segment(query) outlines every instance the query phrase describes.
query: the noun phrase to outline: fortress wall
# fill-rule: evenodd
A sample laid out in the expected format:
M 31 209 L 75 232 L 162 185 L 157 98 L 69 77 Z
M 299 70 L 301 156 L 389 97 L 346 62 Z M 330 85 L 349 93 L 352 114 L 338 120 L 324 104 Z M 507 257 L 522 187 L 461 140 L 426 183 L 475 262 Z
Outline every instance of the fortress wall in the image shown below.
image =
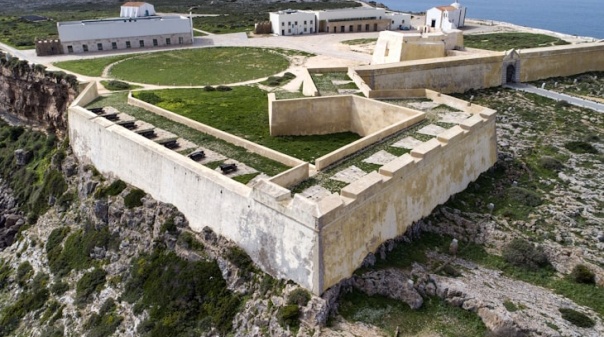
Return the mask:
M 128 97 L 128 104 L 139 107 L 173 121 L 187 126 L 191 128 L 218 138 L 230 143 L 244 148 L 249 151 L 281 163 L 287 166 L 294 167 L 305 162 L 298 159 L 255 143 L 234 135 L 179 115 L 170 111 L 156 106 L 132 97 L 131 92 Z
M 315 160 L 315 166 L 316 170 L 322 170 L 335 163 L 357 152 L 370 145 L 380 141 L 397 132 L 413 125 L 424 119 L 426 114 L 423 113 L 410 116 L 394 124 L 366 136 L 352 143 L 346 145 Z
M 490 113 L 495 112 L 494 110 L 478 105 L 450 96 L 446 95 L 430 90 L 426 90 L 426 94 L 425 97 L 431 99 L 435 103 L 444 104 L 454 108 L 462 111 L 467 112 L 474 114 L 485 113 Z
M 348 96 L 352 99 L 351 120 L 351 131 L 363 136 L 372 134 L 416 115 L 421 114 L 421 111 L 414 110 L 396 105 L 356 96 Z
M 519 52 L 521 61 L 520 72 L 520 79 L 522 82 L 531 81 L 561 76 L 569 76 L 592 71 L 604 71 L 604 43 L 587 43 L 579 45 L 570 45 L 541 48 L 524 49 Z
M 368 98 L 375 99 L 396 99 L 419 98 L 426 98 L 426 89 L 395 89 L 393 90 L 371 90 L 367 96 Z
M 273 177 L 269 179 L 269 181 L 279 186 L 287 188 L 291 186 L 294 186 L 305 180 L 309 177 L 309 172 L 310 166 L 307 162 L 299 165 Z
M 269 101 L 270 109 L 269 120 L 271 136 L 328 134 L 351 131 L 350 115 L 351 107 L 351 101 L 350 96 L 328 96 L 324 97 L 280 100 Z
M 494 53 L 489 56 L 482 55 L 453 57 L 403 62 L 392 64 L 355 67 L 356 71 L 369 86 L 374 90 L 411 89 L 418 89 L 425 88 L 445 93 L 451 93 L 464 92 L 470 89 L 488 88 L 501 85 L 503 53 Z
M 364 95 L 365 97 L 369 97 L 371 90 L 372 90 L 363 79 L 353 68 L 349 68 L 347 74 L 353 81 L 355 84 Z
M 333 196 L 323 199 L 319 206 L 323 214 L 320 220 L 324 275 L 323 290 L 350 276 L 368 254 L 376 251 L 380 244 L 404 233 L 409 225 L 427 215 L 439 204 L 443 203 L 453 194 L 463 191 L 468 184 L 493 165 L 497 159 L 496 150 L 495 115 L 491 111 L 480 115 L 475 115 L 467 120 L 462 126 L 456 126 L 420 146 L 381 168 L 379 172 L 373 172 L 342 189 L 341 196 Z
M 144 190 L 157 200 L 175 205 L 187 218 L 193 231 L 201 231 L 205 225 L 240 245 L 262 269 L 274 276 L 291 279 L 318 295 L 321 291 L 320 250 L 316 225 L 316 206 L 300 197 L 291 199 L 290 191 L 267 181 L 262 181 L 257 188 L 250 188 L 220 174 L 181 155 L 77 106 L 69 109 L 69 135 L 73 151 L 82 163 L 92 163 L 103 175 L 117 176 L 126 182 Z
M 98 90 L 96 81 L 92 81 L 87 83 L 84 88 L 72 103 L 71 106 L 81 106 L 88 105 L 98 97 Z

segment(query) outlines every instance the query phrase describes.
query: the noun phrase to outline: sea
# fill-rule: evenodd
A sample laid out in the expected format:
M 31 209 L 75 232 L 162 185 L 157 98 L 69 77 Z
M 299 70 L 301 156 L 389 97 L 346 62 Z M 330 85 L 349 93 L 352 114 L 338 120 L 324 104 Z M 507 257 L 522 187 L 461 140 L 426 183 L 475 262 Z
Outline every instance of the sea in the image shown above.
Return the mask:
M 604 0 L 459 0 L 460 5 L 467 7 L 467 18 L 509 22 L 517 25 L 543 29 L 566 34 L 604 39 L 604 22 L 602 18 L 604 14 Z M 423 12 L 435 6 L 449 5 L 456 0 L 378 0 L 377 3 L 382 3 L 391 9 L 406 12 Z

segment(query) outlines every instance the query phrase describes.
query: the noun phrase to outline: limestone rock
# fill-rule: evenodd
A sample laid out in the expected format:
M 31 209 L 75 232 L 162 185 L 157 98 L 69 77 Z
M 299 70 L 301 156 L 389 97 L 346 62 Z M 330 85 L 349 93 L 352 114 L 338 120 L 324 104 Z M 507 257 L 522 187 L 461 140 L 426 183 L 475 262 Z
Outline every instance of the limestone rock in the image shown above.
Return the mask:
M 352 278 L 352 286 L 370 296 L 375 295 L 380 295 L 405 302 L 413 309 L 419 309 L 423 303 L 422 297 L 414 287 L 413 282 L 404 272 L 398 269 L 385 269 L 387 270 L 372 271 Z

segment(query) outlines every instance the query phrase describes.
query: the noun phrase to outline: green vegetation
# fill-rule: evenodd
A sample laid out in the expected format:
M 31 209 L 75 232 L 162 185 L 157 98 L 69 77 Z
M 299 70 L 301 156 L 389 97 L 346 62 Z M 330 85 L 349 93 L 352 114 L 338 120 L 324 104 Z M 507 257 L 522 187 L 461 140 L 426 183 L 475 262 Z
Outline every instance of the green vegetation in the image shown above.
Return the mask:
M 464 43 L 466 47 L 498 51 L 505 51 L 511 49 L 521 49 L 541 47 L 556 45 L 564 45 L 569 43 L 556 37 L 547 36 L 549 35 L 515 32 L 513 33 L 498 33 L 474 35 L 468 35 L 464 36 Z
M 512 302 L 508 300 L 509 301 L 504 301 L 504 303 L 503 304 L 507 311 L 511 312 L 515 312 L 519 310 L 518 306 Z
M 21 320 L 27 313 L 35 311 L 42 308 L 48 299 L 49 295 L 49 292 L 47 288 L 48 280 L 48 275 L 41 273 L 37 273 L 30 285 L 27 286 L 14 303 L 4 307 L 0 312 L 0 337 L 9 336 L 19 325 Z
M 534 82 L 535 85 L 539 86 L 545 83 L 547 89 L 571 94 L 591 97 L 600 99 L 603 97 L 604 79 L 604 72 L 591 72 L 567 77 L 556 77 Z M 558 103 L 562 104 L 563 100 Z
M 286 58 L 275 52 L 267 49 L 240 47 L 218 47 L 214 48 L 189 49 L 143 54 L 130 58 L 111 67 L 111 75 L 119 79 L 132 82 L 167 85 L 209 85 L 240 82 L 265 77 L 285 70 L 289 63 Z M 147 71 L 152 68 L 155 71 Z
M 16 280 L 19 285 L 19 286 L 23 287 L 27 284 L 30 279 L 34 274 L 34 272 L 33 268 L 29 262 L 25 261 L 20 264 L 17 269 Z
M 279 308 L 277 314 L 277 318 L 280 325 L 284 328 L 288 327 L 294 329 L 295 332 L 299 325 L 299 320 L 300 312 L 298 304 L 290 304 Z
M 250 152 L 243 148 L 236 146 L 183 125 L 179 123 L 173 122 L 165 118 L 136 107 L 126 104 L 126 93 L 117 93 L 107 97 L 102 97 L 92 103 L 89 107 L 96 107 L 111 106 L 138 119 L 143 120 L 167 131 L 171 132 L 206 148 L 231 158 L 237 158 L 238 161 L 242 162 L 251 167 L 270 176 L 273 176 L 288 169 L 287 166 Z
M 100 198 L 104 198 L 108 196 L 116 196 L 118 195 L 127 187 L 126 183 L 119 179 L 118 179 L 114 181 L 109 185 L 105 187 L 97 189 L 95 193 L 95 198 L 99 199 Z
M 573 309 L 567 308 L 559 308 L 560 313 L 564 319 L 579 327 L 588 328 L 595 326 L 595 322 L 590 318 L 584 314 Z
M 289 72 L 287 72 L 283 74 L 285 75 L 279 76 L 271 76 L 266 79 L 268 80 L 263 81 L 262 84 L 263 84 L 274 87 L 284 85 L 296 77 L 295 75 Z
M 288 296 L 287 302 L 289 305 L 296 304 L 302 307 L 306 306 L 309 301 L 311 297 L 309 292 L 305 289 L 301 288 L 296 288 L 298 289 L 293 290 Z
M 198 335 L 203 332 L 207 332 L 214 326 L 222 336 L 231 329 L 232 320 L 241 302 L 240 298 L 227 289 L 226 283 L 222 277 L 220 269 L 215 261 L 210 262 L 202 260 L 196 261 L 188 261 L 178 257 L 175 253 L 155 249 L 151 255 L 143 255 L 133 261 L 129 277 L 126 283 L 123 299 L 142 309 L 146 309 L 149 315 L 147 320 L 140 325 L 138 332 L 145 336 L 190 335 Z
M 255 271 L 255 266 L 253 262 L 247 253 L 241 248 L 237 246 L 233 246 L 229 248 L 225 257 L 232 263 L 240 269 L 241 273 L 241 277 L 245 279 L 245 280 L 249 280 L 253 271 Z
M 380 296 L 368 296 L 355 290 L 350 293 L 345 294 L 340 301 L 339 312 L 346 320 L 368 323 L 381 328 L 391 335 L 399 328 L 401 335 L 427 335 L 437 330 L 440 336 L 483 336 L 488 331 L 477 314 L 449 305 L 437 298 L 427 298 L 421 308 L 417 310 L 411 309 L 406 303 Z
M 8 280 L 12 272 L 12 269 L 8 263 L 5 263 L 1 258 L 0 261 L 0 293 L 8 284 Z
M 138 207 L 143 205 L 142 198 L 147 194 L 142 190 L 137 188 L 133 188 L 124 198 L 124 203 L 126 207 L 127 208 L 132 209 L 130 208 Z
M 580 264 L 574 267 L 570 275 L 571 279 L 578 283 L 589 284 L 595 284 L 595 276 L 594 272 L 590 270 L 587 266 Z
M 574 153 L 581 154 L 597 154 L 598 150 L 592 145 L 586 142 L 582 141 L 572 141 L 564 144 L 564 147 L 570 151 Z
M 83 75 L 88 76 L 100 77 L 106 67 L 116 62 L 132 57 L 132 55 L 117 55 L 119 56 L 102 57 L 67 61 L 59 62 L 52 64 L 57 67 L 76 73 Z
M 98 229 L 89 224 L 85 224 L 83 229 L 78 230 L 65 239 L 64 248 L 60 244 L 69 231 L 66 227 L 53 230 L 46 247 L 50 270 L 56 275 L 60 277 L 67 275 L 72 269 L 81 270 L 91 267 L 94 263 L 90 255 L 95 247 L 101 247 L 108 249 L 117 247 L 118 243 L 115 236 L 110 235 L 107 227 L 100 228 Z M 50 239 L 52 237 L 52 245 Z
M 42 214 L 50 207 L 49 200 L 58 200 L 67 189 L 67 185 L 61 172 L 51 167 L 51 158 L 60 150 L 56 146 L 56 136 L 27 130 L 21 127 L 11 127 L 0 121 L 0 177 L 6 181 L 14 192 L 16 199 L 20 201 L 20 209 L 28 215 L 28 222 L 33 223 L 37 220 L 38 216 Z M 18 148 L 29 152 L 31 157 L 27 164 L 20 167 L 16 162 L 14 153 Z
M 75 300 L 78 305 L 84 305 L 90 302 L 94 294 L 101 291 L 105 284 L 107 272 L 102 269 L 96 268 L 89 272 L 83 274 L 76 286 L 76 296 Z
M 268 102 L 265 92 L 256 87 L 248 86 L 236 87 L 231 91 L 222 92 L 218 91 L 207 91 L 200 89 L 178 89 L 155 91 L 145 94 L 141 92 L 135 92 L 136 98 L 159 97 L 159 101 L 156 105 L 181 115 L 273 149 L 306 161 L 313 161 L 317 158 L 360 138 L 358 135 L 349 132 L 326 135 L 298 136 L 290 136 L 276 137 L 270 136 L 268 116 Z
M 111 91 L 120 91 L 138 89 L 142 86 L 132 85 L 128 83 L 116 80 L 111 80 L 109 81 L 101 81 L 101 84 L 107 89 Z
M 193 234 L 187 231 L 182 231 L 179 235 L 178 240 L 177 242 L 186 249 L 187 249 L 200 252 L 204 250 L 204 244 L 197 240 Z
M 93 313 L 85 324 L 84 327 L 89 330 L 88 337 L 105 337 L 113 335 L 117 328 L 123 320 L 123 318 L 117 314 L 115 301 L 111 297 L 104 302 L 99 311 L 99 313 Z
M 176 226 L 174 221 L 174 217 L 170 217 L 172 218 L 167 219 L 161 227 L 161 232 L 163 233 L 167 232 L 171 234 L 173 234 L 177 233 L 177 226 Z
M 377 38 L 364 38 L 360 39 L 356 39 L 348 40 L 341 41 L 342 44 L 353 45 L 359 45 L 373 43 L 377 42 Z

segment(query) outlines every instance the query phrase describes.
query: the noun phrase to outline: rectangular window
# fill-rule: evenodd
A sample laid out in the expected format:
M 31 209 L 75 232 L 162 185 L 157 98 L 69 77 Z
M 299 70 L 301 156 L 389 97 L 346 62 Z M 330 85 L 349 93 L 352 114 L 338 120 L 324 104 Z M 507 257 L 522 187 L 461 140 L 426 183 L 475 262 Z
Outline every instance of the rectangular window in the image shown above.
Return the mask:
M 116 42 L 112 42 L 112 49 L 117 49 L 117 43 Z
M 291 33 L 291 29 L 288 29 L 288 33 Z
M 131 42 L 130 41 L 126 41 L 126 48 L 131 48 Z
M 307 21 L 304 21 L 304 25 L 308 24 L 307 23 Z
M 310 24 L 313 24 L 313 20 L 310 20 Z
M 179 44 L 183 44 L 184 42 L 184 38 L 183 37 L 179 37 Z
M 288 26 L 291 26 L 291 22 L 288 21 Z
M 171 45 L 171 39 L 170 38 L 166 38 L 166 45 Z
M 145 46 L 144 41 L 145 40 L 139 40 L 139 45 L 141 48 Z
M 307 28 L 305 26 L 304 28 L 304 32 L 307 32 Z
M 349 28 L 349 32 L 353 32 L 354 30 L 353 25 L 350 25 Z
M 88 52 L 88 47 L 85 43 L 82 47 L 84 52 Z
M 103 46 L 102 43 L 97 43 L 97 48 L 100 52 L 101 51 L 103 50 Z
M 69 53 L 73 53 L 73 46 L 69 45 L 71 46 L 67 46 L 68 52 Z
M 282 22 L 282 28 L 284 26 L 285 22 Z
M 299 22 L 295 21 L 295 25 L 298 25 L 298 23 Z
M 158 43 L 157 39 L 153 39 L 153 46 L 158 46 Z

